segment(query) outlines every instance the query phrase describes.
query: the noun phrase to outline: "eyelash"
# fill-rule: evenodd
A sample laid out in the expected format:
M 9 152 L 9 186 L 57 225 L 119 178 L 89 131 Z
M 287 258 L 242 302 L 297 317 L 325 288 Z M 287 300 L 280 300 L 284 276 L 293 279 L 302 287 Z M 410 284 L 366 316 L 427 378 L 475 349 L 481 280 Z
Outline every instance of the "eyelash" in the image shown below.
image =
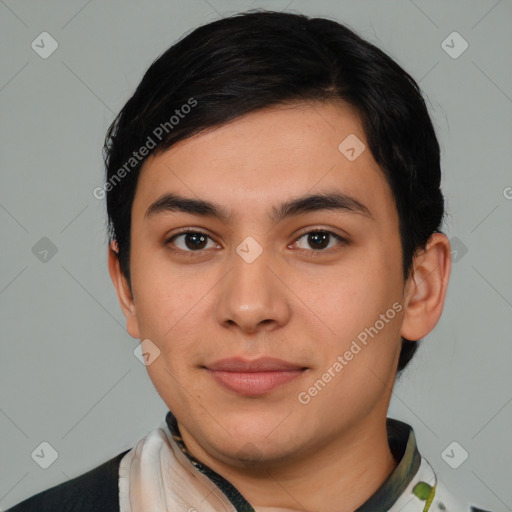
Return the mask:
M 319 256 L 323 253 L 331 253 L 333 249 L 338 250 L 349 242 L 346 239 L 335 233 L 326 229 L 315 228 L 315 229 L 307 231 L 299 235 L 293 243 L 292 245 L 302 238 L 307 235 L 321 233 L 326 234 L 334 238 L 338 241 L 338 246 L 333 248 L 316 250 L 312 249 L 301 249 L 299 250 L 312 253 L 312 256 Z M 183 234 L 197 234 L 202 235 L 214 241 L 208 234 L 200 230 L 193 230 L 188 228 L 174 234 L 163 242 L 165 246 L 170 246 L 172 241 Z M 192 257 L 196 253 L 201 253 L 205 251 L 205 249 L 200 249 L 196 251 L 170 248 L 172 252 Z

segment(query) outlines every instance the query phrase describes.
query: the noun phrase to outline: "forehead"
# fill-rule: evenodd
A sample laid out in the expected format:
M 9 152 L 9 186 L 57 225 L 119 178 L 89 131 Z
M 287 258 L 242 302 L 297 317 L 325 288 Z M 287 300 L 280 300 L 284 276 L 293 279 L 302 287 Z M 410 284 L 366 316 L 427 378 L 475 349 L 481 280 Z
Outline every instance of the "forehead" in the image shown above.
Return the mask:
M 393 215 L 394 201 L 383 174 L 369 150 L 360 117 L 355 109 L 344 103 L 311 102 L 272 107 L 247 114 L 219 127 L 206 130 L 176 144 L 168 150 L 145 160 L 140 174 L 133 209 L 142 210 L 164 193 L 174 192 L 184 196 L 205 199 L 225 206 L 225 210 L 241 216 L 254 215 L 260 209 L 280 204 L 284 199 L 321 191 L 336 191 L 353 197 L 382 214 Z

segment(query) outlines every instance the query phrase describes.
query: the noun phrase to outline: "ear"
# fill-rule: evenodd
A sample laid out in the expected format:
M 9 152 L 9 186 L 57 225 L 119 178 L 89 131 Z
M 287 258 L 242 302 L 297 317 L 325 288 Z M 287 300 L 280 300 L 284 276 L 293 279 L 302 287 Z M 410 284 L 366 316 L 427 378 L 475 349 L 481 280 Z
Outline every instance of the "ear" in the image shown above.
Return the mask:
M 108 260 L 109 272 L 113 283 L 116 290 L 119 302 L 124 315 L 127 321 L 127 331 L 133 338 L 140 339 L 140 333 L 136 313 L 136 309 L 130 287 L 126 278 L 121 271 L 118 254 L 118 246 L 115 240 L 110 243 L 108 251 Z
M 405 290 L 405 312 L 401 332 L 401 336 L 408 340 L 419 340 L 429 333 L 436 325 L 442 313 L 451 269 L 451 250 L 448 238 L 443 233 L 434 233 L 429 240 L 425 249 L 415 256 L 413 262 L 413 271 L 406 283 Z

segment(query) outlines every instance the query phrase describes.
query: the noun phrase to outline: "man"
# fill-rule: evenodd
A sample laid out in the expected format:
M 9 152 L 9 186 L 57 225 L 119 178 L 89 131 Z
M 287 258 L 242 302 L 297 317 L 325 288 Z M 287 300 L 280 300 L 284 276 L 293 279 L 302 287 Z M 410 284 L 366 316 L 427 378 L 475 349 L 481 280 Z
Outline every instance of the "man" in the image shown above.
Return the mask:
M 453 498 L 418 451 L 412 427 L 386 416 L 395 379 L 412 357 L 419 341 L 434 328 L 442 312 L 450 271 L 450 244 L 441 230 L 444 211 L 438 142 L 421 93 L 413 79 L 387 55 L 342 25 L 325 19 L 265 11 L 239 14 L 202 26 L 170 48 L 152 64 L 135 92 L 110 127 L 105 144 L 106 183 L 96 194 L 106 194 L 110 230 L 109 269 L 131 337 L 140 338 L 149 376 L 169 410 L 164 422 L 130 449 L 85 474 L 28 499 L 10 510 L 229 511 L 275 512 L 304 510 L 328 512 L 481 510 Z

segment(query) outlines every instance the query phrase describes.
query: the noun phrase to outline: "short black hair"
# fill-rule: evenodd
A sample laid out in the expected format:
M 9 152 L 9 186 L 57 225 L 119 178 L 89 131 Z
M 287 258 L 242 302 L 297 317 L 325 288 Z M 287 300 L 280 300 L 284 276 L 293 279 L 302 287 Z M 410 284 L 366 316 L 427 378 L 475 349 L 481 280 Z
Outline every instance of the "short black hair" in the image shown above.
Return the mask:
M 116 240 L 121 271 L 130 284 L 129 268 L 131 211 L 140 170 L 147 157 L 167 150 L 174 144 L 211 127 L 216 127 L 250 112 L 270 106 L 303 101 L 343 101 L 353 106 L 360 116 L 369 148 L 391 188 L 398 212 L 404 280 L 409 277 L 415 252 L 424 249 L 433 232 L 440 232 L 444 214 L 444 199 L 440 189 L 440 148 L 421 90 L 413 78 L 389 56 L 344 25 L 326 18 L 312 18 L 305 15 L 256 9 L 220 19 L 197 28 L 169 48 L 151 64 L 137 88 L 108 129 L 103 150 L 107 181 L 102 189 L 106 194 L 109 240 Z M 418 348 L 418 341 L 403 339 L 397 372 L 404 370 Z

